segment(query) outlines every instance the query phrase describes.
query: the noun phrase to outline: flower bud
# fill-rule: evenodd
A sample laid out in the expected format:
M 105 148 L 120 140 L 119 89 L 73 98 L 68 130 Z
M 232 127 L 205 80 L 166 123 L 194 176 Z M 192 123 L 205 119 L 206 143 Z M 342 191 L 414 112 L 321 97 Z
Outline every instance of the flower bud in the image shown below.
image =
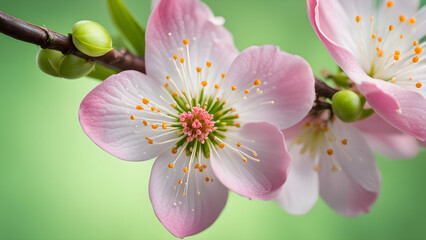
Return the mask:
M 95 64 L 86 60 L 86 59 L 81 58 L 74 55 L 65 55 L 61 60 L 59 66 L 59 72 L 61 77 L 69 79 L 75 79 L 83 77 L 90 73 L 93 69 Z
M 45 49 L 40 49 L 37 55 L 36 61 L 40 69 L 45 73 L 55 77 L 60 77 L 70 79 L 74 79 L 86 76 L 88 74 L 92 71 L 94 67 L 94 63 L 88 61 L 88 60 L 78 57 L 74 55 L 64 55 L 60 52 L 55 50 Z
M 63 55 L 61 52 L 53 50 L 47 49 L 40 49 L 37 55 L 36 60 L 38 67 L 45 73 L 52 76 L 59 77 L 60 77 L 59 70 L 59 65 L 61 58 L 62 60 Z
M 112 41 L 110 36 L 108 32 L 99 24 L 95 22 L 91 21 L 84 20 L 82 21 L 76 22 L 72 28 L 72 39 L 74 44 L 78 50 L 89 56 L 94 57 L 98 57 L 104 55 L 113 49 L 112 45 Z
M 362 103 L 360 98 L 357 94 L 352 91 L 348 90 L 344 90 L 338 92 L 333 95 L 332 100 L 332 109 L 335 115 L 340 119 L 345 122 L 353 122 L 359 119 L 362 113 Z

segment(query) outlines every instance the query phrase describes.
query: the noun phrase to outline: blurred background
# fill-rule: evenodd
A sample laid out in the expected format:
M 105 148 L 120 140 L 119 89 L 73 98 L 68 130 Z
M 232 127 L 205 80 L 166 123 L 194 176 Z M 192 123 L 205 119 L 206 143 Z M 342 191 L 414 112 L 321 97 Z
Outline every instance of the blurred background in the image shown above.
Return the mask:
M 79 104 L 86 94 L 100 82 L 87 78 L 72 80 L 53 78 L 41 72 L 34 63 L 38 47 L 0 35 L 0 239 L 81 239 L 173 239 L 172 235 L 158 221 L 152 209 L 148 195 L 148 180 L 153 161 L 133 163 L 118 160 L 97 147 L 82 131 L 78 119 Z M 286 213 L 274 202 L 250 201 L 231 192 L 227 205 L 218 220 L 207 230 L 188 239 L 417 239 L 426 238 L 426 152 L 422 151 L 417 158 L 403 161 L 392 161 L 376 156 L 383 178 L 382 192 L 369 214 L 353 218 L 346 218 L 334 213 L 321 199 L 309 214 L 302 216 L 293 216 Z M 303 56 L 312 66 L 317 75 L 322 68 L 334 70 L 336 66 L 314 33 L 306 15 L 306 3 L 302 0 L 273 0 L 253 1 L 206 0 L 215 14 L 226 18 L 226 27 L 233 33 L 237 47 L 241 50 L 252 45 L 275 44 L 285 51 Z M 0 10 L 17 17 L 67 35 L 74 23 L 80 20 L 92 20 L 100 23 L 113 35 L 117 33 L 109 17 L 105 0 L 77 0 L 69 1 L 47 0 L 2 1 Z M 123 0 L 141 23 L 146 24 L 150 11 L 150 0 Z

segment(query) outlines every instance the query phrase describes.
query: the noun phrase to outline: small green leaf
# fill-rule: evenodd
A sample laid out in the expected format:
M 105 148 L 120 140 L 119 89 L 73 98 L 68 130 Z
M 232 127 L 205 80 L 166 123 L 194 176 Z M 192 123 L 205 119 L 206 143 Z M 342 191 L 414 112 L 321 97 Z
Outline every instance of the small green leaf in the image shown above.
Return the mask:
M 108 0 L 108 5 L 109 11 L 113 21 L 116 26 L 126 38 L 130 44 L 134 47 L 138 55 L 144 56 L 145 46 L 145 31 L 139 24 L 124 5 L 121 0 Z

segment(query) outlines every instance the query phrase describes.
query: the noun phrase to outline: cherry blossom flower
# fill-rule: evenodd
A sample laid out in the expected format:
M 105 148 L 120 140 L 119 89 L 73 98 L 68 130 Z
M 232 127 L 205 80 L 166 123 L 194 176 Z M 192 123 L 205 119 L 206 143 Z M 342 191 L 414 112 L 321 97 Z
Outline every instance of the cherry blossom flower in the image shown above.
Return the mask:
M 327 120 L 322 114 L 322 117 L 308 117 L 300 123 L 293 127 L 284 131 L 289 147 L 289 151 L 293 158 L 288 178 L 279 196 L 276 200 L 281 207 L 291 214 L 305 214 L 311 210 L 320 195 L 327 204 L 335 211 L 344 216 L 354 216 L 368 212 L 377 199 L 381 184 L 381 178 L 376 161 L 368 145 L 360 132 L 349 124 L 344 123 L 339 120 Z
M 315 31 L 336 62 L 356 85 L 361 94 L 365 96 L 368 102 L 375 112 L 395 127 L 421 140 L 426 140 L 426 88 L 425 84 L 426 66 L 423 49 L 426 43 L 420 42 L 426 32 L 426 8 L 424 7 L 418 10 L 420 0 L 408 0 L 380 1 L 378 8 L 376 0 L 307 0 L 308 15 Z
M 79 115 L 83 130 L 97 145 L 109 153 L 121 159 L 131 161 L 143 161 L 157 157 L 152 169 L 149 186 L 150 199 L 156 215 L 168 231 L 180 238 L 195 234 L 207 228 L 216 220 L 226 203 L 229 189 L 242 196 L 252 199 L 269 200 L 277 196 L 286 179 L 290 160 L 283 135 L 280 130 L 290 127 L 303 119 L 312 107 L 314 99 L 314 80 L 311 68 L 303 58 L 282 52 L 275 46 L 251 47 L 238 54 L 231 35 L 222 25 L 223 21 L 215 16 L 205 4 L 197 0 L 162 0 L 156 6 L 149 19 L 146 31 L 146 75 L 135 71 L 125 71 L 110 77 L 89 93 L 81 103 Z

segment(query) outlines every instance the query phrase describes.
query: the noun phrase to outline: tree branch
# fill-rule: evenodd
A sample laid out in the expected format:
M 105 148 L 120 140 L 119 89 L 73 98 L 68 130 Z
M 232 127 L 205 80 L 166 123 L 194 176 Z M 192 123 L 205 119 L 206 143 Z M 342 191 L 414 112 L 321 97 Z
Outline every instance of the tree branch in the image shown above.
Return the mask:
M 339 91 L 340 90 L 338 90 L 327 85 L 326 83 L 319 79 L 315 77 L 315 91 L 317 96 L 317 100 L 320 97 L 325 97 L 331 99 L 334 94 Z
M 70 36 L 66 36 L 55 32 L 46 28 L 38 26 L 22 20 L 13 17 L 5 13 L 0 11 L 0 32 L 19 40 L 38 45 L 42 48 L 46 48 L 59 51 L 66 55 L 71 54 L 93 61 L 101 62 L 111 67 L 121 70 L 136 70 L 145 73 L 145 63 L 143 59 L 136 56 L 126 50 L 121 50 L 121 51 L 114 49 L 103 56 L 99 57 L 90 57 L 79 51 L 75 47 Z

